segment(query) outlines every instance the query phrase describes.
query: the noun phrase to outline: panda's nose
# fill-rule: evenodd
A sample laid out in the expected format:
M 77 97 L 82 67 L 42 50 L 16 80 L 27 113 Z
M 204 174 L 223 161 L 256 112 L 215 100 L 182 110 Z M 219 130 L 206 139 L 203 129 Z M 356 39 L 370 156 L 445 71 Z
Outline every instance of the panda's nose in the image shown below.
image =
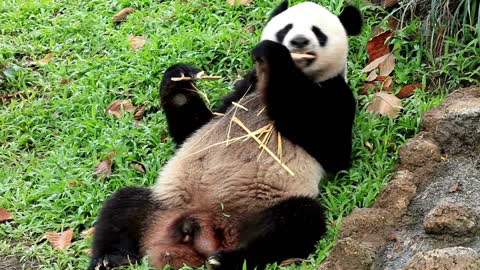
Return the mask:
M 306 47 L 309 43 L 310 42 L 309 39 L 308 39 L 303 36 L 297 36 L 290 41 L 291 45 L 297 48 L 302 48 Z

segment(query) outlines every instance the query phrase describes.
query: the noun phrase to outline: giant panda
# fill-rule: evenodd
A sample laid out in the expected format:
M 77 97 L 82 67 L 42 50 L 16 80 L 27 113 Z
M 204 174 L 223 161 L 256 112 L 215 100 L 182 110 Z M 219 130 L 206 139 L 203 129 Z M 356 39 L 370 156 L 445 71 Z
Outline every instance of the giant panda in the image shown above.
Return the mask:
M 126 187 L 114 193 L 106 202 L 101 210 L 95 228 L 92 257 L 89 269 L 109 269 L 136 261 L 147 255 L 152 267 L 161 268 L 167 264 L 176 269 L 186 265 L 197 267 L 206 264 L 210 270 L 238 270 L 246 263 L 247 269 L 262 269 L 267 264 L 291 258 L 306 257 L 315 250 L 315 246 L 326 230 L 324 211 L 316 199 L 319 193 L 319 182 L 326 173 L 336 173 L 351 166 L 352 128 L 355 111 L 355 99 L 344 77 L 348 46 L 347 35 L 356 35 L 361 31 L 362 19 L 359 9 L 348 5 L 338 17 L 318 4 L 307 2 L 290 7 L 285 0 L 272 13 L 262 33 L 261 41 L 251 52 L 256 67 L 234 86 L 235 90 L 212 112 L 205 104 L 192 81 L 178 81 L 171 78 L 186 76 L 194 77 L 200 70 L 188 64 L 176 64 L 166 70 L 160 88 L 161 104 L 166 117 L 170 134 L 179 148 L 162 169 L 154 187 Z M 311 59 L 293 59 L 291 53 L 311 54 Z

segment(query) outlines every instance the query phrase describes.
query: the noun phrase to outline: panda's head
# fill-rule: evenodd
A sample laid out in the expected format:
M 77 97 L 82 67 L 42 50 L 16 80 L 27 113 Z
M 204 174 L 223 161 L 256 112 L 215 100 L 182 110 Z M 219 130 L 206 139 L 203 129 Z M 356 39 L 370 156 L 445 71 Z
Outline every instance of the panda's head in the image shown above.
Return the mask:
M 356 8 L 352 6 L 347 6 L 339 16 L 335 15 L 321 5 L 311 2 L 304 2 L 288 8 L 288 0 L 286 0 L 275 9 L 272 14 L 269 21 L 263 30 L 261 39 L 274 41 L 282 44 L 288 48 L 291 52 L 309 54 L 316 58 L 308 59 L 295 60 L 296 65 L 308 76 L 317 82 L 324 81 L 340 74 L 344 75 L 346 67 L 346 63 L 348 47 L 348 42 L 347 35 L 356 35 L 360 33 L 362 25 L 362 17 L 360 11 Z

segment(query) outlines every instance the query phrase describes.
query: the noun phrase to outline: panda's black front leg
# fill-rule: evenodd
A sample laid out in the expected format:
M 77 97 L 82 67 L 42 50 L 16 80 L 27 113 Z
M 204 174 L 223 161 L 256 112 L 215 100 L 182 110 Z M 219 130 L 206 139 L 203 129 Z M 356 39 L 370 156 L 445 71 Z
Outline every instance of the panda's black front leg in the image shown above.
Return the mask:
M 240 239 L 241 244 L 239 248 L 231 250 L 223 250 L 211 255 L 207 260 L 207 265 L 209 269 L 216 270 L 241 270 L 245 260 L 249 270 L 256 268 L 259 270 L 263 269 L 268 263 L 279 262 L 291 258 L 305 258 L 315 250 L 315 246 L 326 230 L 324 211 L 320 205 L 315 199 L 307 197 L 293 197 L 282 201 L 271 207 L 261 212 L 247 221 L 242 227 Z
M 126 187 L 114 193 L 105 203 L 102 208 L 98 219 L 96 223 L 92 248 L 92 258 L 88 270 L 108 270 L 118 266 L 133 263 L 141 258 L 140 243 L 145 224 L 156 206 L 148 188 L 138 187 Z
M 176 144 L 179 145 L 195 131 L 211 119 L 212 113 L 206 105 L 197 91 L 193 81 L 173 81 L 172 78 L 185 77 L 194 77 L 200 70 L 192 66 L 184 64 L 176 64 L 167 69 L 162 80 L 160 90 L 160 96 L 161 104 L 166 115 L 169 131 Z

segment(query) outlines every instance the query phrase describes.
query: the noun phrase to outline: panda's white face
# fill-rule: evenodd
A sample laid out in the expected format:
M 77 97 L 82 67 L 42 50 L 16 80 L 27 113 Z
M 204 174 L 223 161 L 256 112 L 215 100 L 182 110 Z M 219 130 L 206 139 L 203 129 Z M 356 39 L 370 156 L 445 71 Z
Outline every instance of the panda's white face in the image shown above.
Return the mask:
M 282 44 L 288 48 L 291 52 L 309 54 L 316 57 L 313 59 L 296 60 L 296 65 L 307 75 L 317 82 L 324 81 L 340 74 L 344 75 L 348 48 L 348 42 L 346 30 L 337 16 L 333 14 L 325 8 L 315 3 L 309 2 L 305 2 L 291 7 L 271 19 L 267 24 L 263 31 L 261 39 L 274 41 Z

